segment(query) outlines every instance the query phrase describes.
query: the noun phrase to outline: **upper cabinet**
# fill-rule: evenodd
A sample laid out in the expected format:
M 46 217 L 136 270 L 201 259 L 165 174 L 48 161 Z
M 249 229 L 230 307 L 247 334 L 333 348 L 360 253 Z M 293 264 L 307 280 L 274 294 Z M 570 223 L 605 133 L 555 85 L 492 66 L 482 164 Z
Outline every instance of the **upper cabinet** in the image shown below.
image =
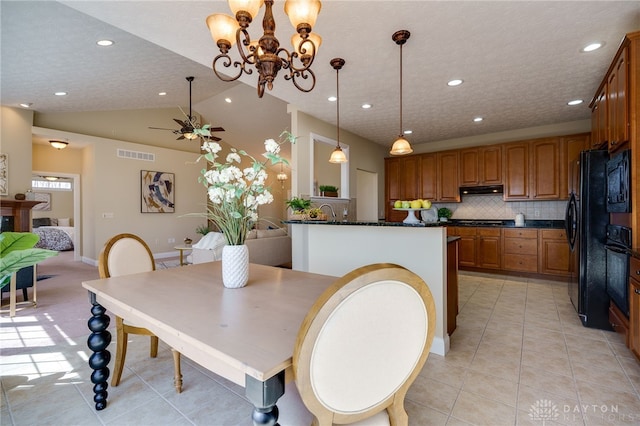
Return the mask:
M 608 134 L 607 97 L 607 85 L 603 84 L 593 101 L 591 108 L 592 111 L 591 116 L 591 148 L 595 149 L 608 148 Z
M 458 169 L 459 165 L 458 152 L 457 150 L 450 151 L 438 152 L 436 156 L 437 160 L 438 175 L 437 178 L 437 194 L 436 201 L 447 202 L 460 202 L 460 198 L 458 178 Z
M 420 198 L 419 194 L 420 188 L 420 160 L 418 156 L 408 156 L 404 157 L 385 158 L 385 199 L 386 203 L 385 210 L 387 221 L 402 221 L 406 216 L 406 212 L 401 212 L 393 210 L 393 203 L 397 200 L 411 200 Z
M 540 200 L 556 200 L 568 197 L 566 188 L 567 182 L 567 164 L 564 157 L 564 139 L 555 137 L 535 140 L 530 143 L 531 171 L 530 177 L 531 191 L 531 199 Z
M 609 132 L 609 150 L 614 151 L 629 141 L 629 128 L 628 87 L 628 46 L 622 49 L 616 59 L 607 79 L 607 96 Z
M 459 182 L 459 186 L 498 185 L 502 183 L 502 150 L 500 145 L 464 149 L 459 151 L 460 167 Z
M 529 178 L 530 174 L 529 167 L 529 142 L 518 142 L 504 145 L 503 150 L 504 186 L 504 191 L 503 198 L 506 200 L 516 200 L 529 199 L 530 192 L 529 187 Z

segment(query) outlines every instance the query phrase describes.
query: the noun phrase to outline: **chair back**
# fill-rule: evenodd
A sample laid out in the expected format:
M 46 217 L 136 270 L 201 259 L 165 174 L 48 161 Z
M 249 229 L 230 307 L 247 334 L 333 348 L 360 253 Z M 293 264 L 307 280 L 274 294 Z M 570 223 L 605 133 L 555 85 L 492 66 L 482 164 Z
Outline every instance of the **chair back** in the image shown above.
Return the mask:
M 318 424 L 351 423 L 368 418 L 387 409 L 392 424 L 406 423 L 403 403 L 406 393 L 425 363 L 435 334 L 435 304 L 429 288 L 420 277 L 399 265 L 389 264 L 375 264 L 359 268 L 340 278 L 320 296 L 304 320 L 298 335 L 293 357 L 294 378 L 301 397 L 306 407 L 318 420 Z
M 155 262 L 151 251 L 147 244 L 139 237 L 133 234 L 123 233 L 115 236 L 106 242 L 99 256 L 98 268 L 100 277 L 105 278 L 143 272 L 147 272 L 155 270 Z

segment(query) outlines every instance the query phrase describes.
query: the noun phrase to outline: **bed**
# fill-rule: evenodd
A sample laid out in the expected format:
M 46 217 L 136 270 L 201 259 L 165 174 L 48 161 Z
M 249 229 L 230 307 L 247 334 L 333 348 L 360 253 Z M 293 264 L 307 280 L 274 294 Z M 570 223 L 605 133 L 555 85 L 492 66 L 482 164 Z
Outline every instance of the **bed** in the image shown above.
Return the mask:
M 33 233 L 41 237 L 35 247 L 38 248 L 48 249 L 58 251 L 66 251 L 74 249 L 73 239 L 74 235 L 74 228 L 69 226 L 42 226 L 33 229 Z

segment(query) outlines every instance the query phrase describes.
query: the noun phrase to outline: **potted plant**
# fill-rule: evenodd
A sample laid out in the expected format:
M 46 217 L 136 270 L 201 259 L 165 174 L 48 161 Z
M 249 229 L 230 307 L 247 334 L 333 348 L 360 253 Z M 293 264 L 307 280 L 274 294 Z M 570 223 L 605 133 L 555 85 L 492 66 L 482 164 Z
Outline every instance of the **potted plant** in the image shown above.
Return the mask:
M 306 217 L 307 208 L 308 210 L 311 206 L 311 201 L 303 198 L 293 197 L 285 202 L 288 207 L 292 209 L 292 214 L 290 215 L 290 219 L 295 220 L 304 220 Z
M 443 207 L 438 209 L 438 216 L 440 221 L 445 222 L 449 220 L 447 219 L 450 219 L 452 215 L 452 211 L 445 207 Z
M 210 230 L 208 225 L 198 225 L 195 231 L 197 234 L 201 234 L 203 236 L 207 235 L 210 231 Z
M 328 197 L 337 197 L 338 195 L 338 188 L 332 185 L 320 185 L 319 188 L 321 195 L 321 196 Z

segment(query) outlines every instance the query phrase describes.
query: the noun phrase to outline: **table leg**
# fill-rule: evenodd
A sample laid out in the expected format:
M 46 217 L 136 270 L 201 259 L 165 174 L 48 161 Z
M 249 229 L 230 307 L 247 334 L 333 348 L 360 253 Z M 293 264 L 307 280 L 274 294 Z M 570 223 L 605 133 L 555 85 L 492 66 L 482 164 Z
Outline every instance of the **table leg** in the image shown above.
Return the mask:
M 88 327 L 91 331 L 87 341 L 88 348 L 94 353 L 89 357 L 89 366 L 94 370 L 91 376 L 91 382 L 95 385 L 93 386 L 95 407 L 96 410 L 103 410 L 107 405 L 107 392 L 109 372 L 108 366 L 111 356 L 110 352 L 106 349 L 111 341 L 111 334 L 107 330 L 111 319 L 105 314 L 106 309 L 99 304 L 94 293 L 89 292 L 89 298 L 92 305 L 91 310 L 92 316 L 88 321 Z
M 283 371 L 263 382 L 248 375 L 246 377 L 246 395 L 250 402 L 254 404 L 254 409 L 252 415 L 254 425 L 267 425 L 272 426 L 277 424 L 278 414 L 278 409 L 276 405 L 277 400 L 284 394 L 285 380 L 285 372 Z
M 183 266 L 184 265 L 183 260 L 183 250 L 179 249 L 179 258 L 180 266 Z

